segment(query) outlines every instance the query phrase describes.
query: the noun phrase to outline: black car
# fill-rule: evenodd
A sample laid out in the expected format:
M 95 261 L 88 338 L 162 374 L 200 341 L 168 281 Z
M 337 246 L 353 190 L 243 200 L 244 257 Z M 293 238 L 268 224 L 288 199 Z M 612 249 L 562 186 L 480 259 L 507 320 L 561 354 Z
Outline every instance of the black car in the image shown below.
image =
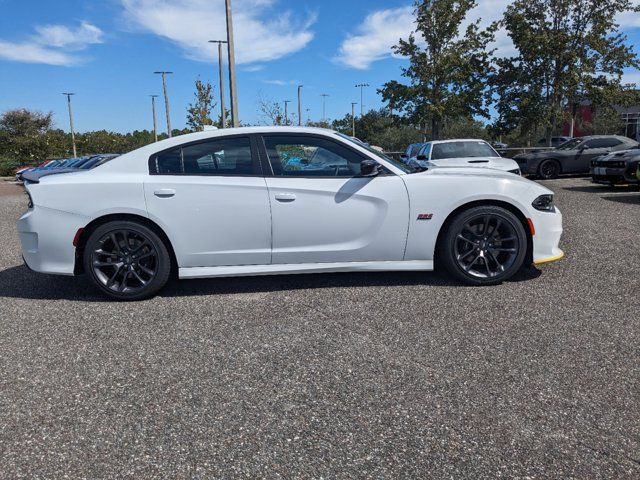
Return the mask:
M 555 149 L 516 155 L 513 159 L 518 163 L 523 174 L 532 174 L 544 179 L 555 178 L 559 175 L 565 173 L 589 173 L 591 161 L 596 158 L 614 151 L 627 150 L 638 146 L 638 142 L 623 136 L 599 135 L 574 138 L 564 143 Z
M 632 149 L 613 153 L 594 159 L 591 163 L 591 172 L 593 182 L 607 185 L 622 184 L 635 184 L 640 183 L 640 178 L 637 177 L 637 171 L 640 164 L 640 147 Z

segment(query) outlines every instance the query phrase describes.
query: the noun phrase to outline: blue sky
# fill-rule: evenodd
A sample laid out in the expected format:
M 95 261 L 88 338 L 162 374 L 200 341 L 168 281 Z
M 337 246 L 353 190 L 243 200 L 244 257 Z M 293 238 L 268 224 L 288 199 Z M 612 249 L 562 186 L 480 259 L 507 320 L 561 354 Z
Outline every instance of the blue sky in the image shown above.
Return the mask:
M 217 91 L 217 50 L 205 41 L 225 36 L 223 0 L 96 0 L 34 1 L 0 0 L 0 111 L 21 107 L 54 112 L 56 125 L 67 130 L 66 101 L 60 92 L 75 91 L 74 106 L 76 129 L 80 131 L 104 129 L 122 132 L 152 127 L 149 94 L 162 94 L 160 78 L 152 73 L 156 70 L 171 70 L 175 72 L 168 80 L 173 127 L 185 126 L 186 106 L 193 99 L 194 81 L 199 78 L 213 82 Z M 310 119 L 319 120 L 322 115 L 321 93 L 327 93 L 327 117 L 334 119 L 350 112 L 350 103 L 359 101 L 359 90 L 353 87 L 356 83 L 367 82 L 372 86 L 365 90 L 364 109 L 382 106 L 376 91 L 386 80 L 399 79 L 403 60 L 391 56 L 389 47 L 411 30 L 410 1 L 392 0 L 233 0 L 240 113 L 241 120 L 250 123 L 260 123 L 257 106 L 260 96 L 276 101 L 291 100 L 290 109 L 295 110 L 296 84 L 303 84 L 303 109 L 310 108 Z M 497 19 L 508 2 L 504 0 L 481 0 L 469 19 L 482 18 L 485 23 Z M 640 44 L 640 13 L 619 19 L 632 45 Z M 504 53 L 511 51 L 509 38 L 499 34 L 495 45 Z M 626 74 L 626 80 L 640 83 L 638 71 Z M 159 128 L 164 129 L 164 112 L 159 102 Z

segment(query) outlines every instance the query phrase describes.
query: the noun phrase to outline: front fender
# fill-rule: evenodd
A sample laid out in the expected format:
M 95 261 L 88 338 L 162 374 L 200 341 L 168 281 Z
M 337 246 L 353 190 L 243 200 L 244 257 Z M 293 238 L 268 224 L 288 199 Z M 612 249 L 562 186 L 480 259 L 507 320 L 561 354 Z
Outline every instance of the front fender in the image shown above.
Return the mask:
M 409 227 L 404 260 L 433 260 L 438 236 L 445 222 L 454 211 L 467 204 L 479 202 L 504 202 L 518 209 L 526 219 L 529 215 L 527 206 L 539 193 L 534 191 L 535 184 L 514 176 L 518 181 L 504 178 L 480 177 L 473 175 L 415 175 L 408 175 L 404 177 L 410 197 Z

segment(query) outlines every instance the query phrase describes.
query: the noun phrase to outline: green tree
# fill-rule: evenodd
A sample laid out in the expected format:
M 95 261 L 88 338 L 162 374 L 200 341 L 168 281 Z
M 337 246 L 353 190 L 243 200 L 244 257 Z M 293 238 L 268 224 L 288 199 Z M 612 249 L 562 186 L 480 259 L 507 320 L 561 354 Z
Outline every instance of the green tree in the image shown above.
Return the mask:
M 553 133 L 560 128 L 564 114 L 568 109 L 571 119 L 575 116 L 577 104 L 586 98 L 598 105 L 612 105 L 625 90 L 621 84 L 623 68 L 639 66 L 636 56 L 614 19 L 620 13 L 640 10 L 628 0 L 517 0 L 506 9 L 502 23 L 513 42 L 517 52 L 516 56 L 496 59 L 497 70 L 491 81 L 496 97 L 497 120 L 493 132 L 506 133 L 517 128 L 523 133 L 543 127 L 549 144 Z
M 447 117 L 474 116 L 489 116 L 486 104 L 486 78 L 489 72 L 492 53 L 487 46 L 493 38 L 495 25 L 481 31 L 478 20 L 469 24 L 464 33 L 460 36 L 460 27 L 468 12 L 477 5 L 475 0 L 425 0 L 415 2 L 416 30 L 407 40 L 401 39 L 393 52 L 409 59 L 409 66 L 402 69 L 402 75 L 410 81 L 408 85 L 393 81 L 387 82 L 380 91 L 384 100 L 394 105 L 394 110 L 407 113 L 412 123 L 424 125 L 425 132 L 429 123 L 432 139 L 441 139 L 443 123 Z
M 214 123 L 211 117 L 211 111 L 216 105 L 213 99 L 213 86 L 208 82 L 202 82 L 199 78 L 195 82 L 196 91 L 194 103 L 190 104 L 187 109 L 187 125 L 194 131 L 202 131 L 205 125 L 213 125 Z

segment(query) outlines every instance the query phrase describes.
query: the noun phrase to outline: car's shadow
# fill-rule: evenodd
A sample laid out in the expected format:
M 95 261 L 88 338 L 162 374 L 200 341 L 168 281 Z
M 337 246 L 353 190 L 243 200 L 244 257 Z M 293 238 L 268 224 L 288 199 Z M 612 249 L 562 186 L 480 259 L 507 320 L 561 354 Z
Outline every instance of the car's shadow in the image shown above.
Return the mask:
M 613 195 L 608 196 L 603 194 L 602 198 L 609 201 L 628 204 L 636 205 L 640 205 L 640 192 L 635 194 L 623 195 Z
M 260 293 L 287 290 L 359 287 L 391 287 L 421 285 L 433 287 L 455 286 L 460 284 L 437 272 L 353 272 L 351 273 L 335 273 L 215 278 L 194 280 L 172 281 L 159 294 L 164 297 L 178 297 L 246 293 Z M 41 274 L 30 271 L 26 266 L 16 266 L 0 271 L 0 297 L 43 300 L 63 300 L 100 302 L 109 300 L 94 289 L 84 276 L 72 277 Z M 511 282 L 527 281 L 539 277 L 541 273 L 536 267 L 526 267 L 508 281 Z

